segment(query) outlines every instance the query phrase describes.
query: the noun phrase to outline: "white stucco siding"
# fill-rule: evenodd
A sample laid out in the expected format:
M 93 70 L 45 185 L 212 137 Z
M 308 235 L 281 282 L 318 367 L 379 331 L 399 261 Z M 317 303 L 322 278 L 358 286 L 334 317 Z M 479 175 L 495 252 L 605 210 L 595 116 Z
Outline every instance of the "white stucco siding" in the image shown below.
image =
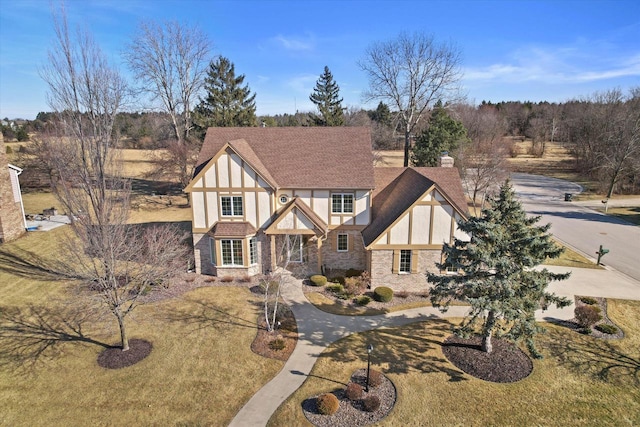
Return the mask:
M 292 211 L 289 211 L 286 216 L 280 220 L 277 224 L 277 229 L 285 230 L 289 230 L 294 228 L 294 215 Z
M 436 201 L 440 202 L 444 202 L 446 201 L 445 199 L 438 191 L 434 190 L 433 192 L 433 196 Z
M 454 226 L 454 237 L 462 241 L 469 241 L 471 240 L 469 235 L 458 228 L 457 222 L 461 219 L 459 215 L 455 214 L 456 223 Z
M 254 170 L 247 165 L 245 163 L 243 170 L 243 174 L 244 184 L 245 188 L 252 188 L 256 187 L 256 174 Z
M 202 228 L 206 227 L 205 219 L 204 196 L 204 192 L 191 192 L 191 200 L 193 216 L 193 228 Z
M 229 165 L 229 160 L 227 154 L 222 154 L 217 161 L 217 165 L 219 173 L 219 177 L 218 188 L 227 188 L 230 186 Z
M 258 215 L 258 223 L 257 227 L 266 227 L 269 222 L 271 214 L 270 207 L 270 194 L 266 192 L 258 192 L 258 210 L 257 208 Z
M 409 233 L 410 215 L 406 214 L 391 228 L 390 233 L 390 244 L 409 244 Z
M 202 178 L 197 178 L 193 183 L 192 187 L 197 188 L 202 188 L 203 186 Z
M 213 188 L 217 187 L 218 184 L 217 181 L 216 171 L 217 169 L 215 164 L 211 164 L 208 168 L 205 173 L 205 181 L 206 187 Z
M 413 208 L 412 213 L 411 242 L 412 245 L 421 244 L 425 245 L 430 243 L 429 238 L 431 215 L 431 206 L 425 205 L 418 205 Z
M 230 160 L 231 158 L 230 167 L 231 187 L 236 188 L 243 188 L 242 177 L 243 172 L 242 167 L 242 160 L 235 154 L 230 154 Z
M 256 205 L 256 201 L 255 192 L 248 192 L 244 194 L 244 200 L 245 216 L 248 222 L 254 226 L 254 227 L 259 228 L 258 221 Z
M 355 225 L 365 225 L 369 224 L 370 220 L 370 208 L 369 210 L 370 202 L 370 191 L 357 191 L 355 196 L 356 198 L 356 207 L 355 205 L 356 212 L 356 216 Z
M 432 193 L 427 193 L 422 199 L 423 202 L 430 202 L 432 199 Z
M 288 194 L 292 194 L 297 197 L 304 203 L 308 206 L 311 207 L 311 190 L 297 190 L 293 192 L 289 191 Z
M 439 206 L 434 206 L 433 229 L 432 244 L 441 244 L 444 242 L 448 243 L 450 241 L 451 225 L 451 218 L 453 214 L 453 208 L 449 205 L 441 205 Z
M 325 223 L 329 224 L 329 194 L 330 194 L 328 190 L 318 190 L 313 192 L 313 210 Z
M 211 227 L 219 220 L 218 215 L 218 192 L 207 192 L 206 195 L 207 217 L 207 223 L 208 221 L 207 227 Z

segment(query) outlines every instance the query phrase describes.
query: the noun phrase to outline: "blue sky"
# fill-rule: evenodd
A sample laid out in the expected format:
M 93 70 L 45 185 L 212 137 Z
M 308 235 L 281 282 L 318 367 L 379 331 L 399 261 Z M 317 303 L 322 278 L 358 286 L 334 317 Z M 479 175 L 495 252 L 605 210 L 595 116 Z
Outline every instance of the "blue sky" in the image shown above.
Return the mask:
M 68 0 L 66 6 L 70 25 L 87 27 L 110 60 L 129 75 L 120 55 L 141 20 L 174 20 L 201 28 L 214 43 L 213 56 L 224 55 L 235 64 L 236 74 L 244 74 L 251 90 L 256 92 L 257 114 L 290 113 L 314 109 L 308 98 L 325 64 L 332 71 L 347 107 L 372 107 L 362 103 L 361 94 L 368 82 L 356 64 L 372 42 L 391 39 L 402 31 L 431 33 L 438 41 L 454 43 L 461 51 L 463 76 L 462 85 L 469 102 L 519 100 L 559 102 L 613 88 L 627 89 L 640 84 L 640 0 L 525 1 L 431 1 L 405 0 L 385 1 L 338 0 L 312 1 L 272 1 Z M 46 102 L 46 88 L 38 73 L 52 44 L 53 30 L 49 0 L 0 0 L 0 117 L 33 119 L 38 112 L 50 110 Z

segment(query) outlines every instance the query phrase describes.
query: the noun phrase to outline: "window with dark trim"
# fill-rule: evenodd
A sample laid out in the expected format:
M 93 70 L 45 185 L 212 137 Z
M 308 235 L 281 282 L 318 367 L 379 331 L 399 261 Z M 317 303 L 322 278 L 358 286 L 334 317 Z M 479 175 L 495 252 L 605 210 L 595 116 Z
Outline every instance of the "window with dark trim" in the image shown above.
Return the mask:
M 221 216 L 243 216 L 243 205 L 242 196 L 221 196 Z
M 239 266 L 243 265 L 243 257 L 242 240 L 230 239 L 221 239 L 221 244 L 222 266 Z
M 354 196 L 351 194 L 336 193 L 332 194 L 331 207 L 332 213 L 353 213 Z
M 337 251 L 340 252 L 347 252 L 348 250 L 348 234 L 338 234 L 337 237 Z
M 401 250 L 400 252 L 399 267 L 399 272 L 402 273 L 411 273 L 411 250 Z

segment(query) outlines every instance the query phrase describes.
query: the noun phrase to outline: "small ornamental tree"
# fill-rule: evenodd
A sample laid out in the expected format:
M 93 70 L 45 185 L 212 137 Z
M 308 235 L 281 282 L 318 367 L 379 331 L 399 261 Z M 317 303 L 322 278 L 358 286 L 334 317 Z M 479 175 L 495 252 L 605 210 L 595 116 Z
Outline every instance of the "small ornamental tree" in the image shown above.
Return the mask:
M 444 262 L 437 266 L 444 271 L 447 267 L 453 267 L 461 273 L 457 275 L 441 275 L 428 273 L 428 281 L 435 285 L 430 293 L 432 303 L 444 313 L 453 300 L 463 300 L 471 305 L 471 311 L 455 331 L 460 336 L 467 337 L 476 331 L 479 325 L 482 338 L 482 351 L 492 352 L 491 338 L 495 334 L 513 341 L 525 339 L 530 352 L 535 357 L 541 357 L 534 347 L 533 336 L 545 330 L 535 322 L 534 312 L 551 304 L 561 308 L 570 305 L 570 300 L 545 291 L 550 281 L 566 279 L 570 274 L 557 274 L 544 269 L 533 269 L 547 258 L 557 258 L 564 249 L 557 246 L 548 232 L 550 225 L 535 226 L 540 217 L 527 217 L 508 180 L 501 187 L 499 194 L 489 199 L 489 207 L 482 210 L 482 216 L 459 222 L 459 229 L 471 237 L 470 241 L 455 239 L 453 245 L 445 244 L 443 248 Z

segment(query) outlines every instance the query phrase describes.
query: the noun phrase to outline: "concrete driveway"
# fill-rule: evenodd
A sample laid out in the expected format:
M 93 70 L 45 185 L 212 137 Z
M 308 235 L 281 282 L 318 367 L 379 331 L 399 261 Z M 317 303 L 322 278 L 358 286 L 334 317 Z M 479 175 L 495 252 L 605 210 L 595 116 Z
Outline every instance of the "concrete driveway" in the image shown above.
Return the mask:
M 551 233 L 564 243 L 593 259 L 600 245 L 611 251 L 602 258 L 603 264 L 627 275 L 636 280 L 640 280 L 640 227 L 634 225 L 614 217 L 605 215 L 578 203 L 564 201 L 565 193 L 577 194 L 583 189 L 577 184 L 562 180 L 535 175 L 523 174 L 512 174 L 511 178 L 514 188 L 528 214 L 543 216 L 539 224 L 552 223 Z

